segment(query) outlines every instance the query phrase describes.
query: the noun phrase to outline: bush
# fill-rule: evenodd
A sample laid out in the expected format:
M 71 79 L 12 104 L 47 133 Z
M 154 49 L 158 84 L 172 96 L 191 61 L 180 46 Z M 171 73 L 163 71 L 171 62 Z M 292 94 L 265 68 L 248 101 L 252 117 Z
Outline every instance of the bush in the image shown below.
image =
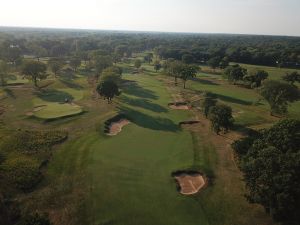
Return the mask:
M 51 224 L 47 216 L 38 214 L 37 212 L 36 214 L 27 216 L 22 219 L 19 223 L 16 224 L 18 225 L 51 225 Z
M 13 157 L 9 159 L 8 159 L 0 166 L 0 170 L 2 170 L 4 177 L 18 189 L 25 191 L 32 189 L 37 183 L 41 180 L 42 176 L 39 169 L 40 164 L 39 164 L 37 160 L 32 159 L 26 156 L 20 156 L 16 157 Z
M 32 153 L 39 152 L 44 150 L 48 150 L 55 144 L 59 143 L 63 141 L 67 138 L 67 133 L 63 131 L 59 131 L 55 130 L 51 131 L 29 131 L 25 130 L 23 131 L 18 131 L 13 135 L 7 139 L 1 147 L 5 150 L 8 151 L 16 151 L 26 153 Z

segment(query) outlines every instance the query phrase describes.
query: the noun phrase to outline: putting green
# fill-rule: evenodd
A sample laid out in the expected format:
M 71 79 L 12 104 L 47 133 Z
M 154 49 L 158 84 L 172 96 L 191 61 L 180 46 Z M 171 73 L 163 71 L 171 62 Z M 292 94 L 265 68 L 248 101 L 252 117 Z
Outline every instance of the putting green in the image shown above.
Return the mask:
M 62 118 L 64 117 L 77 115 L 83 112 L 82 108 L 79 106 L 75 104 L 71 104 L 65 103 L 67 104 L 55 103 L 46 103 L 48 104 L 40 108 L 40 110 L 33 113 L 34 116 L 38 118 L 45 119 L 55 119 Z
M 48 120 L 53 119 L 57 119 L 65 117 L 77 115 L 82 113 L 83 111 L 82 107 L 73 103 L 64 103 L 65 98 L 77 101 L 81 100 L 83 97 L 83 91 L 70 88 L 63 88 L 61 89 L 48 90 L 43 93 L 37 95 L 39 96 L 33 99 L 33 104 L 35 108 L 33 111 L 33 115 L 38 118 Z

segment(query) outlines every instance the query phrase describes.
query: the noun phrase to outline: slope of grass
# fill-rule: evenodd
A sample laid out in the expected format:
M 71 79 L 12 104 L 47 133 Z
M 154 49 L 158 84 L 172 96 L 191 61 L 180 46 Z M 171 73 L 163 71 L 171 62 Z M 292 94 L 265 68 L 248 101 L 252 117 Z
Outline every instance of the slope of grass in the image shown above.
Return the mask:
M 163 83 L 152 76 L 141 74 L 134 75 L 126 74 L 124 78 L 135 82 L 122 90 L 122 94 L 117 103 L 117 111 L 125 113 L 131 118 L 132 122 L 121 131 L 117 136 L 107 137 L 101 134 L 101 130 L 95 128 L 80 134 L 80 139 L 75 139 L 63 145 L 55 155 L 49 169 L 49 179 L 58 180 L 63 184 L 68 177 L 75 177 L 81 174 L 84 183 L 71 182 L 72 190 L 84 189 L 85 201 L 76 215 L 76 224 L 143 224 L 147 225 L 160 224 L 168 225 L 197 224 L 223 225 L 225 220 L 233 225 L 243 221 L 248 225 L 261 220 L 246 217 L 249 214 L 254 215 L 251 208 L 242 196 L 243 191 L 239 182 L 236 191 L 229 195 L 230 191 L 226 189 L 226 179 L 219 180 L 217 186 L 213 185 L 198 195 L 190 197 L 180 195 L 176 189 L 176 185 L 170 174 L 174 171 L 189 168 L 198 168 L 208 174 L 212 175 L 220 159 L 212 145 L 207 143 L 194 132 L 192 136 L 189 131 L 179 129 L 178 122 L 191 118 L 190 112 L 171 110 L 166 106 L 172 100 Z M 227 169 L 232 170 L 232 161 L 227 159 L 226 164 L 230 165 Z M 236 171 L 230 181 L 240 182 L 236 177 Z M 106 120 L 108 115 L 100 121 Z M 99 121 L 97 116 L 94 121 Z

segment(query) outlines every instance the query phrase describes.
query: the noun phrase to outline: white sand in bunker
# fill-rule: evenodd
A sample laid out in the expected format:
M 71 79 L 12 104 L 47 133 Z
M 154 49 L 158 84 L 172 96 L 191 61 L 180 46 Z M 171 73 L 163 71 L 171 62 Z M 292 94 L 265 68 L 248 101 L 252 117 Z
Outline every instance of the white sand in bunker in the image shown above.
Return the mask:
M 171 109 L 184 110 L 189 110 L 189 108 L 187 104 L 183 103 L 170 103 L 169 106 Z
M 130 123 L 131 122 L 126 119 L 122 119 L 116 122 L 111 123 L 110 126 L 109 133 L 107 135 L 113 136 L 116 135 L 122 131 L 122 128 Z
M 206 184 L 205 180 L 203 176 L 199 174 L 193 174 L 191 175 L 186 173 L 182 173 L 182 174 L 174 176 L 180 187 L 180 193 L 184 195 L 191 195 L 195 194 L 201 190 L 205 185 Z

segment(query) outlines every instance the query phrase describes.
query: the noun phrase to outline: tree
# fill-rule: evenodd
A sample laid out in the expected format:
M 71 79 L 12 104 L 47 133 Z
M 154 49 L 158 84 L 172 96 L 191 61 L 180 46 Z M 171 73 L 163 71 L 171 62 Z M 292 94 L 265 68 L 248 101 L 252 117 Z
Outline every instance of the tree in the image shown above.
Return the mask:
M 149 63 L 149 65 L 152 61 L 153 57 L 153 53 L 147 53 L 144 57 L 144 61 Z
M 191 64 L 194 63 L 195 59 L 193 55 L 189 54 L 184 54 L 182 57 L 182 61 L 187 64 Z
M 134 66 L 138 69 L 141 67 L 142 63 L 140 59 L 136 59 L 134 63 Z
M 236 65 L 227 67 L 224 72 L 225 77 L 231 82 L 233 82 L 233 84 L 236 84 L 236 82 L 243 79 L 247 72 L 247 69 L 243 68 L 239 65 L 238 64 Z
M 227 132 L 232 125 L 233 123 L 232 111 L 231 107 L 230 107 L 226 105 L 220 104 L 221 105 L 217 105 L 210 108 L 208 118 L 210 119 L 212 126 L 213 129 L 218 135 L 220 131 L 222 131 Z
M 113 67 L 109 67 L 105 69 L 104 69 L 100 77 L 100 80 L 103 82 L 108 80 L 113 81 L 117 84 L 119 84 L 121 83 L 122 75 L 123 72 L 121 68 L 116 66 L 111 66 Z
M 75 72 L 76 72 L 78 68 L 81 64 L 81 59 L 78 57 L 73 57 L 72 59 L 71 57 L 69 64 L 72 68 L 74 71 Z
M 212 57 L 214 58 L 210 58 L 207 62 L 208 65 L 213 69 L 217 68 L 220 64 L 221 61 L 220 57 Z
M 299 210 L 300 206 L 300 176 L 299 172 L 300 164 L 300 120 L 287 119 L 279 122 L 269 129 L 264 130 L 254 137 L 242 140 L 238 145 L 243 145 L 244 149 L 240 158 L 241 162 L 241 169 L 244 174 L 244 179 L 248 190 L 247 199 L 250 203 L 257 203 L 263 205 L 267 212 L 276 220 L 285 224 L 294 225 L 299 224 L 300 218 Z
M 162 66 L 158 60 L 157 59 L 154 63 L 154 68 L 157 73 L 161 68 Z
M 21 221 L 16 224 L 17 225 L 51 225 L 50 220 L 49 222 L 48 216 L 38 214 L 38 213 L 33 214 L 35 215 L 29 215 L 24 217 L 26 218 L 22 218 Z
M 96 56 L 94 63 L 97 75 L 97 77 L 101 74 L 103 70 L 111 66 L 113 66 L 113 61 L 111 57 L 110 56 L 106 56 L 98 55 L 100 56 Z
M 224 69 L 229 66 L 229 61 L 228 57 L 224 57 L 219 64 L 219 67 L 222 69 Z
M 113 98 L 116 96 L 120 95 L 119 87 L 118 86 L 114 81 L 110 80 L 107 80 L 102 82 L 97 86 L 97 90 L 98 94 L 108 100 L 108 104 L 110 104 L 111 103 Z
M 217 100 L 216 98 L 211 96 L 206 96 L 208 97 L 205 97 L 202 103 L 201 108 L 202 106 L 202 111 L 206 118 L 208 117 L 210 109 L 215 106 L 216 106 Z
M 184 80 L 183 81 L 184 86 L 184 90 L 186 87 L 186 83 L 188 79 L 193 78 L 195 77 L 197 73 L 199 68 L 196 66 L 195 66 L 184 64 L 181 69 L 180 74 L 180 79 Z
M 37 82 L 39 80 L 46 79 L 47 77 L 46 71 L 47 69 L 46 64 L 42 63 L 43 62 L 36 61 L 30 60 L 32 61 L 26 61 L 23 66 L 22 69 L 22 74 L 23 74 L 33 80 L 35 88 L 36 87 L 38 87 Z
M 63 68 L 64 64 L 62 59 L 54 58 L 53 58 L 48 61 L 48 65 L 51 70 L 54 74 L 56 76 L 57 76 L 58 72 Z
M 246 81 L 249 82 L 251 87 L 253 88 L 258 87 L 260 87 L 262 83 L 263 80 L 267 79 L 269 75 L 266 71 L 262 70 L 256 70 L 252 71 L 243 78 L 245 82 Z
M 296 82 L 300 83 L 300 74 L 296 71 L 295 71 L 291 73 L 287 73 L 284 77 L 283 75 L 283 80 L 287 81 L 288 82 L 293 85 L 294 85 L 295 81 Z
M 287 113 L 288 102 L 289 103 L 291 103 L 295 101 L 299 100 L 300 97 L 298 88 L 296 86 L 286 83 L 274 80 L 270 80 L 265 82 L 261 90 L 261 94 L 264 99 L 268 102 L 271 108 L 271 116 L 274 113 L 281 115 Z
M 164 67 L 165 71 L 169 76 L 173 76 L 174 78 L 175 86 L 177 86 L 177 79 L 180 78 L 182 70 L 184 64 L 181 61 L 169 59 L 165 62 Z
M 8 66 L 6 62 L 1 60 L 0 61 L 0 74 L 1 86 L 4 86 L 6 84 L 6 80 L 5 80 L 8 74 L 7 75 L 8 71 Z

